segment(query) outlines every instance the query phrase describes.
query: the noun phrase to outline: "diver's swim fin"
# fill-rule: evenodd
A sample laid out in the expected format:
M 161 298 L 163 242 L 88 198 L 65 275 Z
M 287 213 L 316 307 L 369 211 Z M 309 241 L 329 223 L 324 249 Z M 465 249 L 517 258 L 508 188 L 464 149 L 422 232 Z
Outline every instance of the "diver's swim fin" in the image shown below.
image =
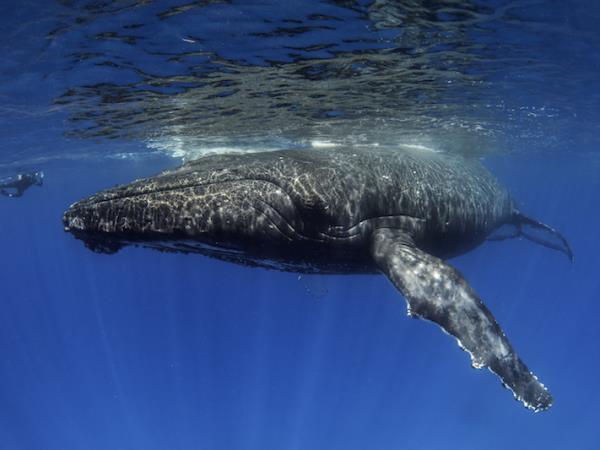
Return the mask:
M 378 229 L 372 235 L 371 252 L 375 262 L 382 271 L 402 293 L 408 303 L 408 315 L 430 320 L 441 326 L 443 330 L 457 339 L 459 346 L 470 354 L 473 367 L 480 368 L 487 367 L 499 376 L 503 384 L 513 392 L 514 396 L 528 408 L 537 412 L 549 408 L 553 401 L 552 396 L 519 358 L 491 313 L 458 271 L 439 259 L 418 249 L 414 244 L 410 236 L 400 230 L 390 229 Z

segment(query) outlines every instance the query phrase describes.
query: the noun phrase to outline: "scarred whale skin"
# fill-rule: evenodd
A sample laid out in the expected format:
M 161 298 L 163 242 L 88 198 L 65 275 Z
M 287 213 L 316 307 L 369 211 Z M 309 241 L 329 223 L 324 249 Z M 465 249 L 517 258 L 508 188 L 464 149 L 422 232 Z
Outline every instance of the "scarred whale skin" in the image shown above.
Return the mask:
M 534 411 L 546 410 L 553 402 L 551 395 L 519 358 L 491 313 L 457 270 L 443 260 L 465 252 L 482 243 L 495 230 L 506 223 L 516 228 L 515 235 L 530 236 L 521 231 L 527 225 L 544 230 L 560 240 L 560 245 L 536 238 L 529 238 L 573 257 L 567 242 L 553 229 L 521 214 L 516 208 L 509 194 L 478 161 L 449 154 L 403 148 L 336 149 L 286 150 L 253 154 L 208 156 L 155 176 L 104 191 L 73 204 L 64 214 L 63 221 L 66 229 L 95 251 L 110 253 L 131 244 L 169 251 L 196 252 L 233 262 L 299 272 L 322 273 L 384 273 L 406 298 L 409 315 L 434 322 L 456 338 L 460 346 L 469 353 L 474 367 L 487 367 L 497 374 L 518 400 Z

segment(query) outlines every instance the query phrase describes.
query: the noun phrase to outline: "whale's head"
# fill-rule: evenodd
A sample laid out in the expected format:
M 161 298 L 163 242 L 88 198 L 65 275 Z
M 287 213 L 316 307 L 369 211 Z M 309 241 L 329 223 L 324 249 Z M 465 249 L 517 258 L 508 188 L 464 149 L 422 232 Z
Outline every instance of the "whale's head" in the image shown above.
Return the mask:
M 195 251 L 200 246 L 223 247 L 246 250 L 250 247 L 259 247 L 294 240 L 300 225 L 296 221 L 295 206 L 290 196 L 279 186 L 271 182 L 252 177 L 236 175 L 235 171 L 219 172 L 199 172 L 179 169 L 101 192 L 77 202 L 70 206 L 63 216 L 64 229 L 83 241 L 91 249 L 98 252 L 113 253 L 125 245 L 138 244 L 164 250 L 185 251 Z

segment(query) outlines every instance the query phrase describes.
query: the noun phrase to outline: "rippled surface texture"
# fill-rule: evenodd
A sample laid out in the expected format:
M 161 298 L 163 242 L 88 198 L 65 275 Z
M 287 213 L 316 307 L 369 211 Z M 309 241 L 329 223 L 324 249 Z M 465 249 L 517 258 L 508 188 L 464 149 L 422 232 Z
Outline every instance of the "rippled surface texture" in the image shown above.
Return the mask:
M 42 117 L 68 120 L 64 134 L 80 138 L 116 138 L 147 142 L 152 149 L 187 157 L 208 148 L 297 146 L 313 140 L 358 144 L 392 144 L 400 140 L 466 153 L 556 151 L 559 134 L 575 152 L 584 143 L 599 143 L 592 131 L 600 99 L 597 51 L 600 38 L 595 28 L 600 14 L 586 2 L 534 1 L 323 1 L 259 2 L 199 1 L 30 2 L 4 6 L 4 15 L 16 18 L 3 24 L 2 118 L 9 127 Z

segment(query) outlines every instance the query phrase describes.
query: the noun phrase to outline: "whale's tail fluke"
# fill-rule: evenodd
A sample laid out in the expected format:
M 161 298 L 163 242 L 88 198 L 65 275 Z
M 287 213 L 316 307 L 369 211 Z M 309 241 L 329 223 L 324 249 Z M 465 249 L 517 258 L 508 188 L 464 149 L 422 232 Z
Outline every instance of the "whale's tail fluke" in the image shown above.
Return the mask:
M 502 240 L 510 238 L 521 237 L 551 249 L 556 250 L 564 254 L 573 262 L 574 260 L 574 255 L 570 246 L 567 240 L 560 232 L 546 224 L 525 215 L 516 209 L 513 212 L 510 224 L 517 229 L 509 235 L 495 236 L 490 237 L 489 240 Z
M 568 256 L 572 263 L 574 260 L 574 255 L 568 242 L 564 236 L 555 229 L 541 222 L 527 216 L 516 210 L 513 214 L 514 225 L 516 225 L 520 235 L 531 241 L 552 249 L 559 251 Z M 540 230 L 551 235 L 555 241 L 558 240 L 558 242 L 554 242 L 541 236 L 537 236 L 534 232 L 529 232 L 525 227 L 530 227 L 534 229 Z

